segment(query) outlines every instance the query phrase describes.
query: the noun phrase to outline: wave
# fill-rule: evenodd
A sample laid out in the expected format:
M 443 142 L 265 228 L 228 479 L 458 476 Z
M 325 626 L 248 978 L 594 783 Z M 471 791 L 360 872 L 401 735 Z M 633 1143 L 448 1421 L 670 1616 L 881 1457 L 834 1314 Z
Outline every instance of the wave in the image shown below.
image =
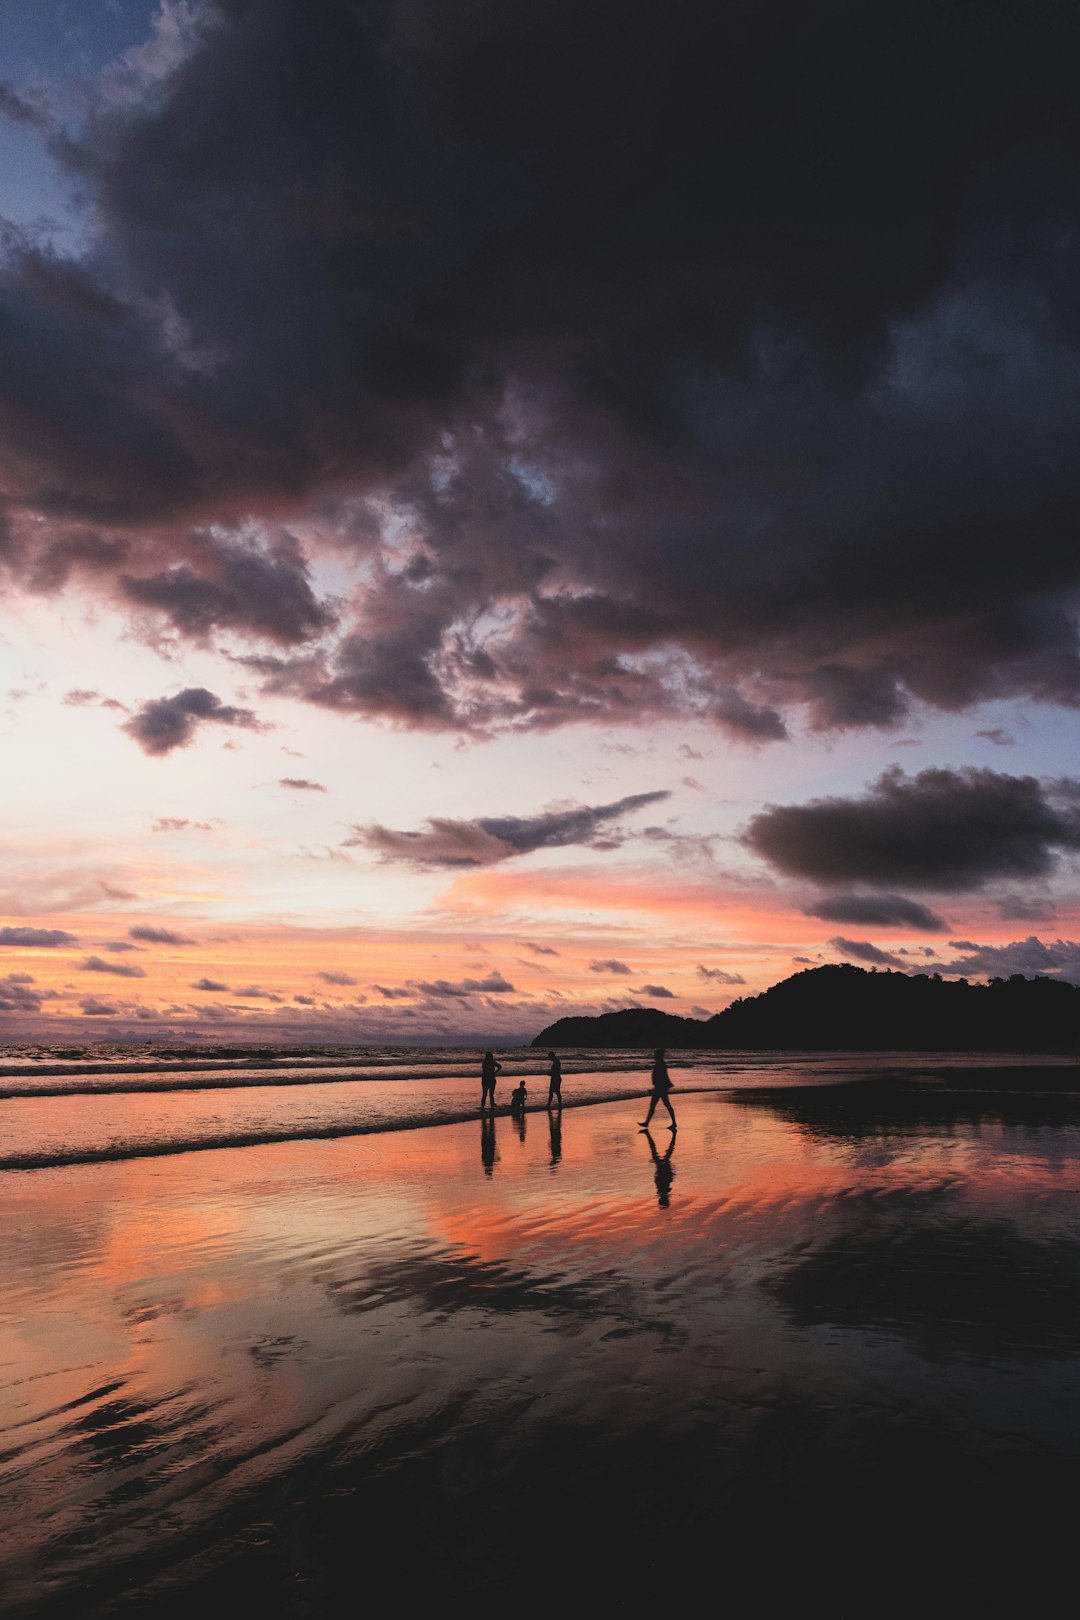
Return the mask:
M 186 1138 L 61 1149 L 0 1156 L 0 1171 L 27 1171 L 176 1155 L 184 1153 L 268 1145 L 299 1141 L 343 1138 L 477 1122 L 480 1117 L 475 1102 L 469 1107 L 396 1119 L 314 1125 L 230 1132 Z M 642 1099 L 641 1085 L 606 1093 L 601 1097 L 580 1098 L 565 1103 L 562 1112 L 605 1103 Z M 509 1107 L 495 1109 L 495 1118 L 512 1120 Z M 527 1108 L 527 1114 L 547 1114 L 543 1106 Z M 728 1089 L 721 1087 L 695 1087 L 696 1091 Z

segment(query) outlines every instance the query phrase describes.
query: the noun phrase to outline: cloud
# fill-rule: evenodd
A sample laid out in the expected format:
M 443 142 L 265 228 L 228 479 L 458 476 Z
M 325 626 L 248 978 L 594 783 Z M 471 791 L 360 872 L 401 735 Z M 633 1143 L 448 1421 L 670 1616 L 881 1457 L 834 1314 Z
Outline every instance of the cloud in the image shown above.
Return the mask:
M 186 830 L 213 831 L 216 823 L 209 821 L 201 821 L 178 817 L 157 817 L 150 830 L 155 833 L 168 833 Z
M 1078 132 L 1069 7 L 985 8 L 974 43 L 968 9 L 884 1 L 871 7 L 717 6 L 643 7 L 388 0 L 383 7 L 259 3 L 163 9 L 157 29 L 84 94 L 78 127 L 60 129 L 33 95 L 5 88 L 3 105 L 77 182 L 92 224 L 73 253 L 11 229 L 0 281 L 0 398 L 11 514 L 6 566 L 33 590 L 76 586 L 192 645 L 236 637 L 269 645 L 252 670 L 308 702 L 414 726 L 523 728 L 677 713 L 753 745 L 782 738 L 791 711 L 818 728 L 892 726 L 917 702 L 949 710 L 1014 695 L 1075 705 L 1080 696 L 1075 624 L 1078 476 L 1067 400 L 1080 352 L 1073 306 L 1080 247 L 1072 216 Z M 338 604 L 316 596 L 302 535 L 314 531 L 357 586 Z
M 947 926 L 943 920 L 926 906 L 894 894 L 865 895 L 859 894 L 840 894 L 820 898 L 802 907 L 804 914 L 831 922 L 887 927 L 906 927 L 928 932 L 943 932 Z
M 329 984 L 337 986 L 356 986 L 357 980 L 345 972 L 333 971 L 318 971 L 315 976 Z
M 234 989 L 231 993 L 238 999 L 264 1000 L 276 1003 L 281 1003 L 283 998 L 257 985 L 250 985 L 246 987 Z
M 312 1007 L 316 1005 L 314 998 L 306 995 L 297 994 L 292 998 L 297 1005 Z
M 119 962 L 110 962 L 96 955 L 90 955 L 84 959 L 80 965 L 81 971 L 111 974 L 116 976 L 128 978 L 140 978 L 145 977 L 145 971 L 139 964 Z
M 288 777 L 280 779 L 278 785 L 293 790 L 318 792 L 325 793 L 329 790 L 322 784 L 308 779 Z
M 81 1010 L 84 1016 L 93 1017 L 112 1017 L 117 1015 L 119 1010 L 115 1005 L 102 1001 L 95 997 L 88 997 L 80 1003 Z
M 37 989 L 32 975 L 21 973 L 11 973 L 0 977 L 0 1012 L 33 1014 L 40 1012 L 43 1001 L 58 999 L 57 991 Z
M 0 927 L 0 946 L 28 948 L 55 948 L 77 944 L 77 938 L 67 931 L 55 929 L 43 929 L 30 926 L 17 925 Z
M 1068 779 L 1042 783 L 1030 776 L 1015 777 L 983 769 L 927 769 L 910 778 L 895 766 L 885 771 L 861 798 L 825 798 L 788 806 L 771 805 L 749 821 L 742 836 L 746 846 L 784 874 L 828 884 L 863 883 L 884 889 L 896 885 L 941 892 L 970 892 L 995 879 L 1039 879 L 1054 870 L 1059 851 L 1080 849 L 1080 785 Z
M 199 980 L 192 983 L 191 988 L 197 990 L 207 992 L 227 992 L 229 988 L 226 984 L 207 977 L 204 977 Z
M 742 975 L 717 968 L 712 968 L 699 964 L 696 969 L 697 975 L 703 980 L 731 986 L 745 985 L 746 981 Z
M 619 833 L 607 830 L 609 823 L 644 806 L 669 798 L 668 791 L 635 794 L 606 805 L 550 811 L 531 817 L 482 817 L 469 821 L 430 817 L 424 831 L 396 831 L 377 824 L 356 827 L 346 846 L 360 844 L 378 853 L 385 861 L 402 861 L 422 867 L 489 866 L 539 849 L 579 845 L 604 849 L 619 841 Z
M 496 971 L 481 979 L 466 978 L 455 983 L 441 979 L 434 981 L 410 980 L 409 985 L 417 992 L 425 996 L 437 998 L 465 998 L 477 993 L 494 994 L 514 993 L 515 987 Z M 376 986 L 384 997 L 387 992 Z
M 168 929 L 149 924 L 137 924 L 130 927 L 128 931 L 130 938 L 147 943 L 177 946 L 186 946 L 199 944 L 197 940 Z
M 847 939 L 841 936 L 837 936 L 829 940 L 829 945 L 840 953 L 874 965 L 903 968 L 905 965 L 900 957 L 880 949 L 869 942 Z
M 525 940 L 521 942 L 522 947 L 534 955 L 539 956 L 558 956 L 562 954 L 556 949 L 546 945 Z
M 126 953 L 139 950 L 141 948 L 127 940 L 102 942 L 101 948 L 115 954 Z
M 636 993 L 650 996 L 655 999 L 675 999 L 675 992 L 664 986 L 652 984 L 645 984 L 638 988 Z
M 589 971 L 598 974 L 628 976 L 632 974 L 633 970 L 628 964 L 617 959 L 596 959 L 589 962 Z
M 78 707 L 94 705 L 110 709 L 124 710 L 126 706 L 118 700 L 106 697 L 95 689 L 84 689 L 76 688 L 68 691 L 61 700 L 65 706 Z
M 310 587 L 308 562 L 297 540 L 287 533 L 278 534 L 263 545 L 224 539 L 217 535 L 189 533 L 186 542 L 195 562 L 177 562 L 149 576 L 120 575 L 120 592 L 134 607 L 156 611 L 184 638 L 205 644 L 215 631 L 227 630 L 289 646 L 318 636 L 336 621 L 331 604 L 318 602 Z
M 998 902 L 999 914 L 1003 920 L 1050 921 L 1056 913 L 1056 908 L 1050 900 L 1011 894 L 1001 896 Z
M 1015 746 L 1015 738 L 1002 727 L 986 728 L 976 731 L 975 735 L 991 742 L 997 747 Z
M 951 944 L 960 954 L 948 961 L 926 963 L 927 970 L 969 977 L 1005 977 L 1015 974 L 1046 976 L 1080 984 L 1080 942 L 1061 939 L 1045 942 L 1034 935 L 1025 939 L 998 946 L 967 941 L 955 941 Z
M 145 753 L 152 756 L 163 756 L 192 742 L 199 725 L 210 722 L 247 729 L 261 729 L 253 710 L 224 705 L 213 693 L 204 688 L 188 688 L 172 696 L 149 701 L 121 728 L 134 738 Z
M 387 1001 L 413 999 L 415 992 L 411 989 L 404 987 L 392 987 L 374 984 L 369 987 Z

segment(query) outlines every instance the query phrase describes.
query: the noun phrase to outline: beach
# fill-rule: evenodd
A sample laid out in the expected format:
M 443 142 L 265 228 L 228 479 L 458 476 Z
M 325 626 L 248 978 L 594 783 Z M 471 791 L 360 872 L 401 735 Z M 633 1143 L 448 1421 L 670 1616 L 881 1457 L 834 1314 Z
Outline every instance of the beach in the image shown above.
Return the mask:
M 6 1616 L 188 1615 L 196 1605 L 243 1605 L 269 1615 L 324 1615 L 372 1603 L 494 1602 L 530 1612 L 598 1605 L 619 1612 L 681 1606 L 705 1579 L 718 1606 L 765 1613 L 803 1595 L 850 1614 L 917 1600 L 928 1613 L 1018 1593 L 1038 1613 L 1071 1537 L 1080 1424 L 1080 1096 L 1063 1090 L 1060 1064 L 1044 1086 L 909 1085 L 884 1073 L 832 1087 L 818 1063 L 778 1084 L 675 1092 L 680 1130 L 640 1133 L 641 1101 L 617 1097 L 545 1113 L 531 1079 L 529 1113 L 330 1136 L 6 1170 L 0 1334 L 0 1613 Z

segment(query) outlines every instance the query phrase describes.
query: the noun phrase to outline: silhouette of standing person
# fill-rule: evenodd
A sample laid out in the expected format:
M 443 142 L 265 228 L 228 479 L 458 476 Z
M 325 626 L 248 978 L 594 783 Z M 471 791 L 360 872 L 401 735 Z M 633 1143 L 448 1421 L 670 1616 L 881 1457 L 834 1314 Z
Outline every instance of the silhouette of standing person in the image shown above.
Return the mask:
M 562 1152 L 561 1127 L 561 1108 L 557 1111 L 549 1111 L 550 1153 L 550 1168 L 555 1168 L 561 1160 Z
M 482 1088 L 481 1109 L 489 1102 L 493 1110 L 495 1105 L 494 1094 L 497 1074 L 503 1066 L 495 1060 L 493 1054 L 490 1050 L 486 1050 L 483 1055 L 481 1067 Z
M 658 1102 L 662 1102 L 671 1119 L 671 1124 L 668 1128 L 673 1131 L 677 1129 L 677 1121 L 671 1104 L 669 1095 L 672 1089 L 672 1084 L 665 1060 L 665 1049 L 661 1048 L 655 1051 L 651 1076 L 652 1090 L 646 1117 L 640 1124 L 647 1130 Z
M 550 1060 L 549 1090 L 546 1107 L 550 1109 L 557 1104 L 560 1109 L 562 1104 L 561 1093 L 561 1083 L 562 1077 L 561 1062 L 554 1051 L 549 1051 L 548 1055 Z
M 670 1192 L 675 1172 L 671 1163 L 676 1141 L 676 1134 L 672 1134 L 670 1142 L 664 1154 L 660 1155 L 657 1150 L 655 1142 L 647 1128 L 644 1132 L 647 1138 L 655 1170 L 655 1181 L 659 1207 L 668 1208 L 670 1201 Z
M 482 1114 L 481 1158 L 485 1174 L 491 1177 L 497 1159 L 495 1131 L 495 1116 L 493 1112 L 489 1114 Z

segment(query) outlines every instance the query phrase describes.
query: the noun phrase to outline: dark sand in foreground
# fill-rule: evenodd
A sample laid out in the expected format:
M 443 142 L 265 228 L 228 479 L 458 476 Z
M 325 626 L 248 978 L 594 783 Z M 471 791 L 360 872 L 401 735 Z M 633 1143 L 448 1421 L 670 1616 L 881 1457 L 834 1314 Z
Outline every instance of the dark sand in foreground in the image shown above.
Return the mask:
M 679 1612 L 703 1581 L 708 1608 L 743 1616 L 809 1601 L 834 1613 L 1044 1611 L 1075 1537 L 1080 1422 L 1080 1097 L 849 1089 L 764 1096 L 676 1095 L 681 1131 L 638 1135 L 639 1104 L 568 1108 L 557 1132 L 544 1113 L 443 1128 L 10 1174 L 3 1209 L 0 1612 L 7 1616 L 190 1615 L 223 1603 L 264 1616 L 314 1616 L 465 1601 L 510 1612 Z

